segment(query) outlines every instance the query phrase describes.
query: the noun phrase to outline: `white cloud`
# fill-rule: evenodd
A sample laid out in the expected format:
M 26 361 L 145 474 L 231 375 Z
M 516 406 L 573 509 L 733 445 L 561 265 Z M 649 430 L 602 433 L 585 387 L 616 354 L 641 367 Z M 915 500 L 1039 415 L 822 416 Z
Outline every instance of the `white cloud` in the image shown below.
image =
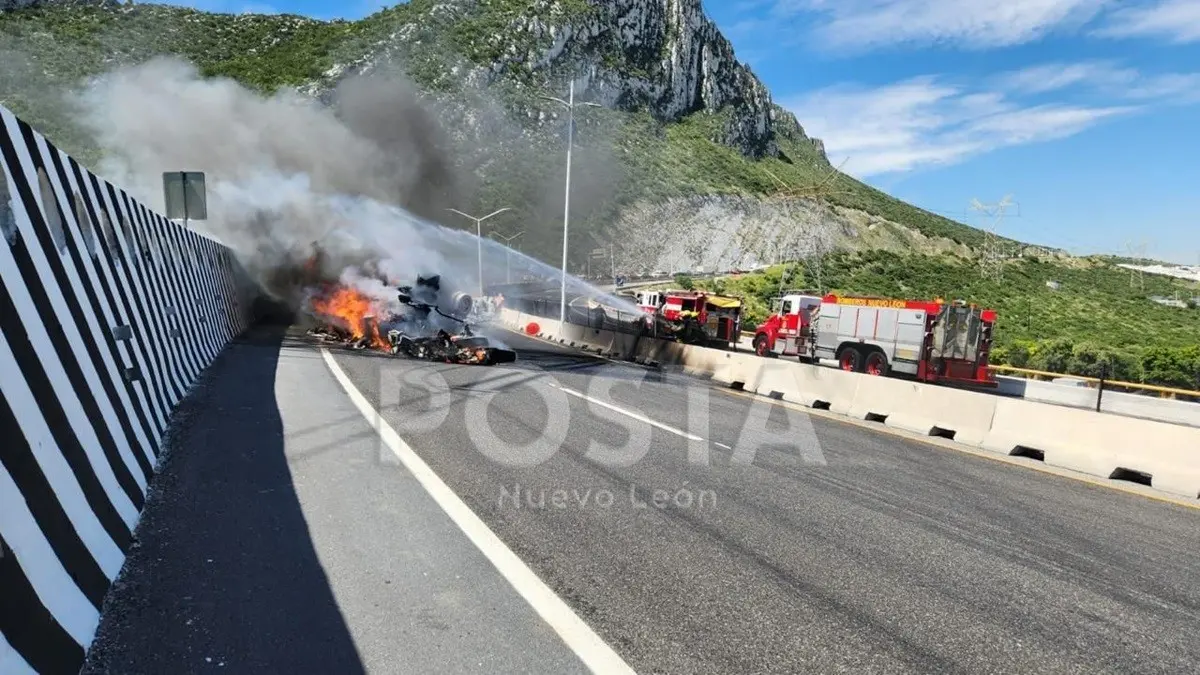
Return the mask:
M 1002 89 L 1032 94 L 1045 93 L 1080 85 L 1093 87 L 1127 85 L 1138 79 L 1139 75 L 1135 69 L 1121 67 L 1111 61 L 1088 61 L 1075 63 L 1066 63 L 1058 62 L 1042 64 L 1004 74 L 997 79 L 997 83 Z
M 1134 68 L 1123 66 L 1114 61 L 1097 60 L 1074 63 L 1057 62 L 1042 64 L 1002 74 L 993 79 L 996 87 L 1006 91 L 1022 94 L 1041 94 L 1073 88 L 1089 90 L 1109 98 L 1133 100 L 1155 100 L 1165 103 L 1189 103 L 1200 99 L 1200 73 L 1167 73 L 1146 75 Z
M 1106 118 L 1135 111 L 1133 106 L 1083 107 L 1048 104 L 1029 108 L 1013 110 L 1004 113 L 974 121 L 969 126 L 969 132 L 973 134 L 998 136 L 998 146 L 1004 146 L 1040 142 L 1063 138 L 1079 133 Z
M 1130 98 L 1141 99 L 1170 99 L 1182 103 L 1190 103 L 1200 101 L 1200 73 L 1171 73 L 1148 78 L 1128 89 L 1125 94 Z
M 951 164 L 979 154 L 1009 146 L 1053 140 L 1076 134 L 1108 118 L 1136 111 L 1131 106 L 1093 106 L 1060 104 L 1024 105 L 998 91 L 969 91 L 927 75 L 873 89 L 842 85 L 819 90 L 784 103 L 794 112 L 813 136 L 822 138 L 832 161 L 837 165 L 847 158 L 846 171 L 861 177 L 911 170 L 925 166 Z
M 1038 39 L 1056 30 L 1081 27 L 1089 22 L 1114 0 L 778 0 L 773 13 L 778 18 L 789 18 L 804 14 L 821 16 L 815 30 L 819 38 L 829 46 L 840 49 L 884 46 L 908 43 L 945 43 L 971 48 L 984 48 L 1021 44 Z
M 1124 7 L 1112 13 L 1104 27 L 1097 31 L 1097 34 L 1112 37 L 1143 37 L 1164 38 L 1177 43 L 1184 43 L 1200 41 L 1200 0 L 1162 0 L 1148 5 Z

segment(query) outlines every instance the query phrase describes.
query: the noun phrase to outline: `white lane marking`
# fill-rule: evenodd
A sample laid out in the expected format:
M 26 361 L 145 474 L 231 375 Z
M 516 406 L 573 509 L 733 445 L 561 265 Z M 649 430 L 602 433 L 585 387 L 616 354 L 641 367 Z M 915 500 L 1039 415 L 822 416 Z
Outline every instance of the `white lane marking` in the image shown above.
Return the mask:
M 358 390 L 327 349 L 322 349 L 322 355 L 328 367 L 351 400 L 388 447 L 435 501 L 468 538 L 591 671 L 597 673 L 636 673 L 633 669 L 607 644 L 510 549 L 503 542 L 408 445 Z
M 661 423 L 637 413 L 587 395 L 583 393 L 562 386 L 549 381 L 547 384 L 568 394 L 588 401 L 642 422 L 693 441 L 705 441 L 703 438 L 674 427 Z
M 714 444 L 719 447 L 726 450 L 732 450 L 732 447 L 728 445 L 718 442 L 714 442 Z

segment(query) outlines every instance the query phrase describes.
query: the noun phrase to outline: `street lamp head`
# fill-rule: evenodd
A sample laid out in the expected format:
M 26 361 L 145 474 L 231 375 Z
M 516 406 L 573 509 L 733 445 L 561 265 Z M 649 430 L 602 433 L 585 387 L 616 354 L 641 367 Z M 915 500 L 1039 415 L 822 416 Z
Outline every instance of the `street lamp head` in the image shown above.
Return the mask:
M 511 207 L 504 207 L 485 216 L 481 217 L 477 217 L 453 208 L 448 208 L 445 210 L 458 214 L 475 222 L 478 224 L 500 213 L 511 210 Z
M 504 207 L 497 210 L 479 219 L 481 221 L 486 220 L 490 218 L 503 212 L 511 210 L 511 207 Z
M 549 101 L 559 103 L 565 107 L 570 108 L 571 104 L 561 98 L 550 96 L 543 95 L 539 98 Z
M 525 233 L 522 231 L 512 235 L 505 235 L 501 233 L 493 231 L 488 235 L 500 241 L 504 241 L 506 243 L 510 242 L 516 239 Z

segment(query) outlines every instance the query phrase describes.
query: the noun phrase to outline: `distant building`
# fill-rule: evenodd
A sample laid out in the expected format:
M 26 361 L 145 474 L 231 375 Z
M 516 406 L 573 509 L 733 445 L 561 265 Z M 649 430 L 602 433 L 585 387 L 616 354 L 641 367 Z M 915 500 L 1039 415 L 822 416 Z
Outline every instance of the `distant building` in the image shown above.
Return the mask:
M 1159 296 L 1151 296 L 1149 299 L 1161 305 L 1178 308 L 1187 308 L 1188 306 L 1187 302 L 1174 298 L 1170 298 Z
M 1156 275 L 1166 276 L 1196 281 L 1200 281 L 1200 268 L 1189 266 L 1138 265 L 1126 264 L 1120 264 L 1119 267 Z

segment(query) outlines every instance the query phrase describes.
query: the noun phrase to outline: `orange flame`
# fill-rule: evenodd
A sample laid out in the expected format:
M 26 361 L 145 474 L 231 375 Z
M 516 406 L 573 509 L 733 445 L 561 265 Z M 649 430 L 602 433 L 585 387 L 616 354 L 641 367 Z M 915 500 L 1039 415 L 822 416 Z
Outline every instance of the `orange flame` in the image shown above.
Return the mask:
M 391 345 L 380 336 L 377 322 L 366 319 L 377 315 L 373 302 L 369 297 L 350 287 L 339 286 L 326 296 L 312 301 L 314 311 L 349 331 L 355 340 L 361 339 L 369 333 L 371 346 L 378 349 L 389 350 Z

